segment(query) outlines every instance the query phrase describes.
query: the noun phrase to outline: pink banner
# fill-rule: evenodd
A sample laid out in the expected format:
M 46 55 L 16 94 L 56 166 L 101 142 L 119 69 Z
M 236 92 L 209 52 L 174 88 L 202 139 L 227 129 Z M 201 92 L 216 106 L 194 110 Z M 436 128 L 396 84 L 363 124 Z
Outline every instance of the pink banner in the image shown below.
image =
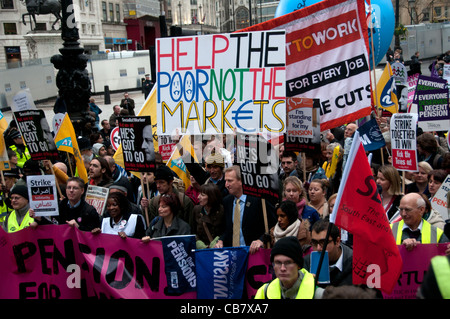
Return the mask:
M 271 249 L 261 249 L 254 254 L 249 254 L 248 265 L 245 284 L 246 286 L 248 298 L 253 299 L 256 294 L 257 290 L 265 283 L 271 281 L 273 277 L 271 270 L 270 255 Z
M 398 245 L 403 264 L 402 272 L 391 294 L 384 294 L 384 298 L 389 299 L 416 299 L 417 290 L 422 283 L 424 276 L 428 269 L 432 258 L 437 255 L 445 255 L 445 252 L 447 244 L 420 244 L 411 251 L 407 251 L 404 245 Z
M 4 256 L 0 265 L 0 276 L 2 284 L 0 291 L 0 299 L 67 299 L 90 298 L 124 298 L 131 299 L 152 298 L 156 299 L 175 298 L 164 293 L 167 286 L 162 245 L 160 241 L 152 241 L 148 243 L 143 243 L 138 239 L 127 238 L 123 239 L 118 236 L 105 234 L 93 235 L 88 232 L 83 232 L 69 226 L 55 226 L 40 226 L 36 229 L 28 228 L 18 232 L 9 234 L 0 229 L 0 256 Z M 177 298 L 196 298 L 196 293 L 187 293 Z

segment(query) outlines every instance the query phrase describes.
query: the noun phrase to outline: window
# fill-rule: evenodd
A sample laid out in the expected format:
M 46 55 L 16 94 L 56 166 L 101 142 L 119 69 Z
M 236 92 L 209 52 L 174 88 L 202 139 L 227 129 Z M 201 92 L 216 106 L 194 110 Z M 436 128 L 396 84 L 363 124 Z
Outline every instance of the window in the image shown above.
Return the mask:
M 193 5 L 197 5 L 197 0 L 190 0 L 190 4 Z
M 107 21 L 107 11 L 106 2 L 103 1 L 102 4 L 102 19 L 103 21 Z
M 109 3 L 109 17 L 111 22 L 114 22 L 114 5 L 113 3 Z
M 429 21 L 430 19 L 430 15 L 429 8 L 425 8 L 423 11 L 423 16 L 422 21 Z
M 436 18 L 440 18 L 442 14 L 442 8 L 440 7 L 436 7 L 434 8 L 435 16 Z
M 7 35 L 16 35 L 17 33 L 16 23 L 3 23 L 4 30 L 4 34 Z
M 95 7 L 93 1 L 94 0 L 88 0 L 89 12 L 93 13 L 94 11 L 95 13 Z
M 47 29 L 47 24 L 45 23 L 36 23 L 35 30 L 42 31 L 46 31 Z
M 1 5 L 1 9 L 14 9 L 14 0 L 2 0 L 1 2 L 0 0 Z
M 120 22 L 121 19 L 120 14 L 120 4 L 115 4 L 116 14 L 116 22 Z

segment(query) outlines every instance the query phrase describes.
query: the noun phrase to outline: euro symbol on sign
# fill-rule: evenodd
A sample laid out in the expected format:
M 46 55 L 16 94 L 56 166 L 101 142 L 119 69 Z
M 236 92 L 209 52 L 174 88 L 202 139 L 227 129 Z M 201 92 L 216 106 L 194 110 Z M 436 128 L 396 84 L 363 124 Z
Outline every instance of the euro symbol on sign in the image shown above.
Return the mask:
M 243 131 L 246 132 L 252 132 L 256 131 L 256 129 L 248 130 L 244 128 L 240 125 L 239 120 L 250 120 L 253 118 L 252 113 L 253 115 L 253 111 L 251 110 L 242 110 L 243 107 L 252 102 L 252 100 L 249 100 L 241 105 L 236 111 L 232 111 L 232 115 L 233 113 L 235 115 L 231 118 L 235 121 L 237 127 Z M 249 114 L 249 116 L 241 116 L 241 112 L 243 114 Z

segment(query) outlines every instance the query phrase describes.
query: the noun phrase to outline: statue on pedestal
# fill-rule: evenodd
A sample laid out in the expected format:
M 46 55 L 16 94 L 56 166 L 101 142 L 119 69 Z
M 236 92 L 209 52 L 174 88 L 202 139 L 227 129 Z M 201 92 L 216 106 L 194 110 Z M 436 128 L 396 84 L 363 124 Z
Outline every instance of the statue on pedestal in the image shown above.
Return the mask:
M 56 19 L 52 26 L 53 31 L 56 23 L 61 20 L 61 4 L 60 0 L 19 0 L 26 5 L 28 12 L 22 15 L 22 21 L 24 25 L 26 25 L 25 16 L 29 16 L 33 18 L 34 24 L 34 29 L 32 24 L 31 27 L 33 31 L 36 26 L 36 19 L 35 15 L 47 14 L 51 14 L 55 15 Z M 31 18 L 30 21 L 31 24 Z

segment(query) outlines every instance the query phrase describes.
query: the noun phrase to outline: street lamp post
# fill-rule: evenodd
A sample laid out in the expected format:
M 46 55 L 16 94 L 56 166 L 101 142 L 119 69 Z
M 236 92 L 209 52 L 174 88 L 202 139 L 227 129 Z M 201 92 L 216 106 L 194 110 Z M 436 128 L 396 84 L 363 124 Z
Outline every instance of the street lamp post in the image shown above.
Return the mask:
M 201 28 L 200 33 L 202 35 L 203 35 L 203 31 L 202 24 L 203 26 L 202 15 L 203 17 L 202 12 L 202 6 L 200 3 L 199 7 L 200 13 L 199 11 L 200 17 L 199 15 L 200 30 Z
M 182 25 L 182 21 L 181 10 L 181 6 L 182 8 L 181 2 L 178 3 L 179 11 L 180 25 L 181 27 Z
M 61 0 L 62 13 L 61 28 L 61 36 L 63 40 L 63 48 L 59 49 L 60 53 L 51 57 L 51 61 L 55 68 L 59 70 L 56 77 L 56 84 L 58 88 L 58 98 L 55 104 L 55 109 L 58 107 L 66 110 L 74 126 L 75 131 L 79 135 L 87 136 L 91 133 L 94 126 L 95 120 L 88 112 L 89 108 L 89 99 L 91 95 L 91 85 L 87 68 L 88 57 L 84 53 L 84 48 L 80 47 L 78 29 L 76 25 L 74 7 L 72 0 Z

